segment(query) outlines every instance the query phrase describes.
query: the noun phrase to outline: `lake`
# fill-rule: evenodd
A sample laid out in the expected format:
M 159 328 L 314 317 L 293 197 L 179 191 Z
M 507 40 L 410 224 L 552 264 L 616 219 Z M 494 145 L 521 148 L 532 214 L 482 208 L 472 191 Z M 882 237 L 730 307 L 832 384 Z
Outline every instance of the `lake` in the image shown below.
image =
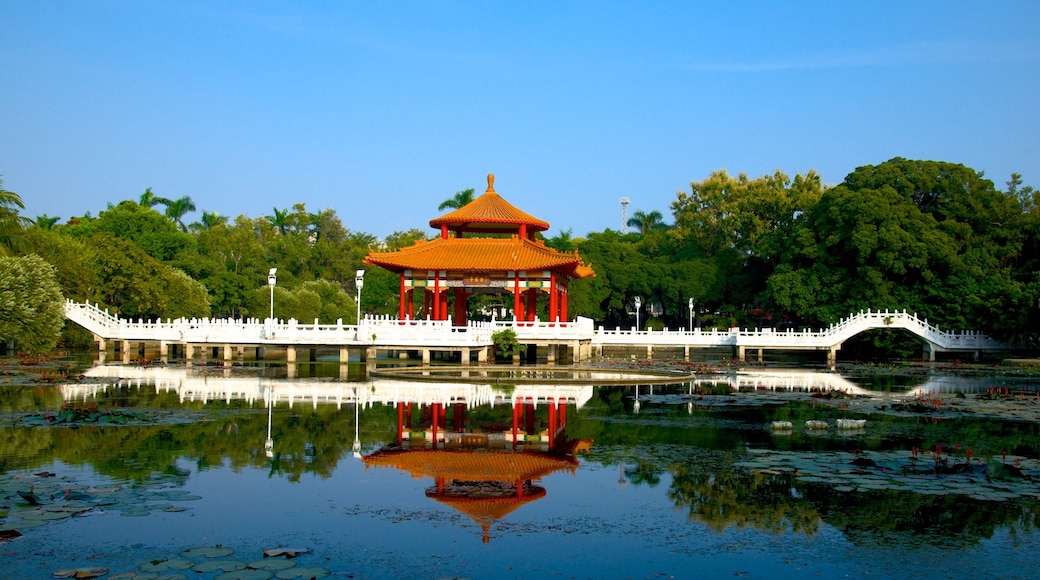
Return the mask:
M 627 365 L 611 366 L 587 382 L 546 377 L 407 380 L 369 376 L 361 365 L 153 366 L 107 364 L 58 373 L 40 369 L 30 386 L 9 378 L 0 387 L 0 576 L 5 578 L 100 577 L 109 578 L 609 578 L 768 577 L 1035 578 L 1040 541 L 1040 375 L 950 367 L 896 366 L 825 370 L 758 367 L 697 372 L 695 379 L 669 384 L 609 384 Z

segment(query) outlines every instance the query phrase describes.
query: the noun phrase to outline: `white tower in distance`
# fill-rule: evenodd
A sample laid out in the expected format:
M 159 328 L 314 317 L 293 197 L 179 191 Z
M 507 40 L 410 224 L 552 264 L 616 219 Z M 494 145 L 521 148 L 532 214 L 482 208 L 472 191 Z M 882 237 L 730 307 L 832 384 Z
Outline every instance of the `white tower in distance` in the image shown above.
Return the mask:
M 622 209 L 622 221 L 621 234 L 628 234 L 628 225 L 627 208 L 631 200 L 627 197 L 621 197 L 620 201 Z

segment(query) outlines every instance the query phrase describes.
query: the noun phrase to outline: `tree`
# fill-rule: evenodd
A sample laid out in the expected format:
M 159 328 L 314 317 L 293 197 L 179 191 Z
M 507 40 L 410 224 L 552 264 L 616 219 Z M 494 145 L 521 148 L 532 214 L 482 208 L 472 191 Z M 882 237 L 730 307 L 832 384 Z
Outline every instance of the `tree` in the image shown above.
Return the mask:
M 864 166 L 851 173 L 842 184 L 825 192 L 790 236 L 784 259 L 767 280 L 767 300 L 783 309 L 797 312 L 811 325 L 832 323 L 851 312 L 863 309 L 905 308 L 945 328 L 976 328 L 1001 339 L 1019 336 L 1027 329 L 1019 313 L 1028 312 L 1029 290 L 1015 274 L 1014 264 L 1022 249 L 1021 237 L 1013 226 L 1021 220 L 1021 206 L 972 169 L 956 164 L 896 158 L 878 166 Z
M 194 223 L 189 226 L 189 230 L 196 233 L 203 231 L 209 231 L 219 227 L 226 226 L 229 218 L 226 216 L 220 215 L 215 212 L 203 212 L 199 222 Z
M 271 225 L 275 227 L 277 233 L 283 235 L 287 233 L 288 225 L 289 209 L 281 210 L 275 207 L 273 209 L 273 215 L 267 217 L 267 219 Z
M 470 188 L 456 192 L 454 196 L 442 202 L 438 207 L 438 211 L 442 211 L 449 208 L 455 209 L 459 209 L 467 205 L 473 201 L 476 189 Z
M 36 227 L 45 230 L 51 230 L 57 223 L 61 219 L 60 216 L 51 217 L 45 214 L 43 214 L 39 216 L 38 215 L 34 223 Z
M 653 230 L 662 229 L 667 227 L 663 222 L 663 217 L 660 211 L 654 210 L 647 213 L 637 209 L 627 223 L 627 226 L 637 228 L 640 234 L 644 235 Z
M 202 318 L 209 317 L 211 312 L 209 295 L 206 286 L 193 279 L 181 270 L 174 268 L 164 268 L 162 272 L 166 295 L 168 299 L 164 307 L 159 313 L 160 318 Z
M 182 220 L 183 216 L 190 212 L 196 211 L 196 206 L 189 196 L 185 196 L 175 200 L 163 200 L 166 207 L 165 215 L 172 221 L 179 226 L 182 232 L 187 232 L 187 227 Z
M 149 255 L 164 262 L 177 260 L 186 254 L 191 255 L 196 251 L 196 241 L 194 237 L 180 230 L 173 221 L 165 218 L 155 210 L 145 208 L 132 201 L 125 201 L 101 212 L 97 218 L 77 224 L 71 224 L 64 229 L 72 235 L 87 239 L 96 234 L 107 232 L 120 238 L 132 241 Z
M 94 288 L 94 301 L 111 308 L 120 315 L 151 320 L 164 316 L 167 312 L 168 299 L 164 268 L 163 264 L 150 256 L 133 243 L 106 232 L 93 236 L 89 244 L 96 249 L 95 260 L 98 286 Z
M 39 256 L 30 255 L 23 257 L 10 257 L 0 258 L 0 341 L 13 342 L 21 350 L 37 353 L 52 350 L 57 343 L 64 322 L 63 299 L 54 268 Z
M 14 252 L 25 249 L 26 245 L 23 237 L 24 231 L 31 224 L 31 220 L 19 215 L 19 210 L 24 209 L 24 204 L 19 195 L 3 188 L 3 180 L 0 178 L 0 256 L 10 255 Z
M 152 188 L 148 187 L 141 195 L 138 202 L 140 206 L 150 209 L 157 205 L 166 205 L 170 203 L 168 199 L 163 197 L 157 196 L 153 193 Z

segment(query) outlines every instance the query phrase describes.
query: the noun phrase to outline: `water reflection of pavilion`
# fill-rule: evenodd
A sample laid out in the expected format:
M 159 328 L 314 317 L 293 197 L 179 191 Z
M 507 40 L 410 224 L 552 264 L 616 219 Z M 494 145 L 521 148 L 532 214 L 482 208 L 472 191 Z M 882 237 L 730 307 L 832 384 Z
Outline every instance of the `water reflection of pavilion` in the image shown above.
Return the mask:
M 394 443 L 363 457 L 366 467 L 390 468 L 408 473 L 414 478 L 431 478 L 435 485 L 426 490 L 426 496 L 451 507 L 471 518 L 481 527 L 483 541 L 488 543 L 494 523 L 525 504 L 545 496 L 547 490 L 536 484 L 544 477 L 560 471 L 576 472 L 578 464 L 573 453 L 590 448 L 591 441 L 570 440 L 566 434 L 568 406 L 579 408 L 592 396 L 591 387 L 572 386 L 524 385 L 500 391 L 498 385 L 492 390 L 512 404 L 511 423 L 506 425 L 473 420 L 468 401 L 457 400 L 447 403 L 430 398 L 430 389 L 450 391 L 464 385 L 433 383 L 406 383 L 417 396 L 410 400 L 397 402 L 397 438 Z M 406 385 L 393 384 L 398 389 Z

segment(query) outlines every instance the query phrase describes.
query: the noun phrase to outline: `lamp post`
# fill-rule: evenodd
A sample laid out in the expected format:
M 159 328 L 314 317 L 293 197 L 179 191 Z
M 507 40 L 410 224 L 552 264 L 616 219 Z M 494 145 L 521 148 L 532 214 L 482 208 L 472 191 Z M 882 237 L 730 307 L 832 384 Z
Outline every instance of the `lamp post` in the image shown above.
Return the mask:
M 352 448 L 352 453 L 355 458 L 361 458 L 361 445 L 359 437 L 359 402 L 357 387 L 354 387 L 354 394 L 355 402 L 354 400 L 355 412 L 355 436 Z
M 277 268 L 270 268 L 269 272 L 268 281 L 270 289 L 270 319 L 273 323 L 274 317 L 274 290 L 276 283 L 276 276 Z
M 361 269 L 357 269 L 355 278 L 357 297 L 356 301 L 357 303 L 357 326 L 360 330 L 361 316 L 361 293 L 364 281 L 365 270 Z
M 693 331 L 693 319 L 694 297 L 690 297 L 688 302 L 689 314 L 689 325 L 688 330 Z
M 274 399 L 273 384 L 269 386 L 267 397 L 268 415 L 267 436 L 265 443 L 265 454 L 268 459 L 273 459 L 274 455 L 274 450 L 272 434 L 272 418 Z
M 636 322 L 635 329 L 638 333 L 640 326 L 639 322 L 640 316 L 640 310 L 642 302 L 640 296 L 636 296 L 634 299 L 635 309 Z

